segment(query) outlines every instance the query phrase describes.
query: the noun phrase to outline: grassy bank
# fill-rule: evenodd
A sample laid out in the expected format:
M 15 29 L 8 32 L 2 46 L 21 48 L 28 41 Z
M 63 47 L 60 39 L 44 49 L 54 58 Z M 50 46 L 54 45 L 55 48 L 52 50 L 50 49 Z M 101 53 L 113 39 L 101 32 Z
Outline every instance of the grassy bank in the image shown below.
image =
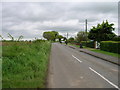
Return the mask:
M 83 48 L 91 51 L 104 54 L 109 55 L 111 56 L 120 58 L 120 54 L 114 53 L 109 52 L 97 49 L 93 48 L 91 48 L 83 46 Z M 70 45 L 77 47 L 81 47 L 79 45 L 69 44 Z
M 2 45 L 0 45 L 0 59 L 2 55 Z
M 2 46 L 0 46 L 0 89 L 2 90 Z
M 2 54 L 3 58 L 2 64 L 3 68 L 2 67 L 3 82 L 2 84 L 3 88 L 43 88 L 45 87 L 47 71 L 48 67 L 48 61 L 50 50 L 51 45 L 50 42 L 46 41 L 42 42 L 34 42 L 30 43 L 22 42 L 8 42 L 8 44 L 3 46 L 2 50 L 3 50 Z

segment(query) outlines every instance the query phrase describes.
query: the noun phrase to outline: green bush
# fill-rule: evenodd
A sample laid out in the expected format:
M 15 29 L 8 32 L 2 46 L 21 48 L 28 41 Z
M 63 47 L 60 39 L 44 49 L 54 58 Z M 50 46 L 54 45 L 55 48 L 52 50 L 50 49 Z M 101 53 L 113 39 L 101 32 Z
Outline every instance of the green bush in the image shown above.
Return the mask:
M 120 41 L 120 36 L 116 36 L 111 40 L 114 41 Z
M 106 51 L 115 53 L 119 53 L 120 55 L 120 41 L 102 41 L 100 44 L 100 49 Z
M 94 41 L 87 41 L 87 47 L 94 48 Z M 86 46 L 86 41 L 83 41 L 81 42 L 83 46 Z

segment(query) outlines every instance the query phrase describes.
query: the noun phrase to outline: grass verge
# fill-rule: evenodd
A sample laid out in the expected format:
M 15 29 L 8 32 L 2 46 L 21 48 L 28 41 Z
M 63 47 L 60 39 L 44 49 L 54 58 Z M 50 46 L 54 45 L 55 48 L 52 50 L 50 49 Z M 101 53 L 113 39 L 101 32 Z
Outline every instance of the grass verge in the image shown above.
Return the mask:
M 120 58 L 120 54 L 114 53 L 109 52 L 97 49 L 93 48 L 91 48 L 83 46 L 83 48 L 91 51 L 104 54 L 109 55 L 111 56 Z M 77 47 L 81 47 L 79 45 L 69 44 L 70 45 Z
M 108 52 L 106 51 L 100 50 L 94 49 L 96 50 L 90 50 L 92 51 L 104 54 L 109 55 L 111 56 L 120 58 L 120 54 Z
M 20 42 L 18 43 L 14 42 L 9 45 L 3 46 L 2 49 L 3 50 L 2 53 L 3 58 L 2 61 L 2 79 L 3 79 L 2 83 L 2 87 L 5 88 L 45 88 L 46 79 L 48 66 L 48 60 L 50 51 L 51 43 L 47 41 L 43 41 L 45 42 L 34 42 L 30 43 Z

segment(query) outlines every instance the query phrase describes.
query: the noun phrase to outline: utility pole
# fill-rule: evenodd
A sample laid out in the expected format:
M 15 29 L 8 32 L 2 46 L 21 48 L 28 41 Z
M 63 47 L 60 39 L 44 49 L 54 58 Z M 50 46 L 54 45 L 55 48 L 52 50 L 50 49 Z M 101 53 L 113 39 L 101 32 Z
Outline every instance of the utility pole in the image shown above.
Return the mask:
M 87 45 L 87 18 L 85 21 L 85 27 L 86 39 L 86 47 Z
M 68 38 L 68 31 L 67 33 L 67 40 Z

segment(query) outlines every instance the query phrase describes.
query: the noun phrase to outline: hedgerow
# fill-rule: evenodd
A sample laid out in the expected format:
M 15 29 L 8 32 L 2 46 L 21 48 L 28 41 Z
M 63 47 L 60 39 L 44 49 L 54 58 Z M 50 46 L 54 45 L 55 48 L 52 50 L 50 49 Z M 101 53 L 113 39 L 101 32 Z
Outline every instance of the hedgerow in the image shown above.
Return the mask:
M 106 51 L 115 53 L 119 53 L 120 55 L 120 41 L 102 41 L 100 44 L 100 49 Z

